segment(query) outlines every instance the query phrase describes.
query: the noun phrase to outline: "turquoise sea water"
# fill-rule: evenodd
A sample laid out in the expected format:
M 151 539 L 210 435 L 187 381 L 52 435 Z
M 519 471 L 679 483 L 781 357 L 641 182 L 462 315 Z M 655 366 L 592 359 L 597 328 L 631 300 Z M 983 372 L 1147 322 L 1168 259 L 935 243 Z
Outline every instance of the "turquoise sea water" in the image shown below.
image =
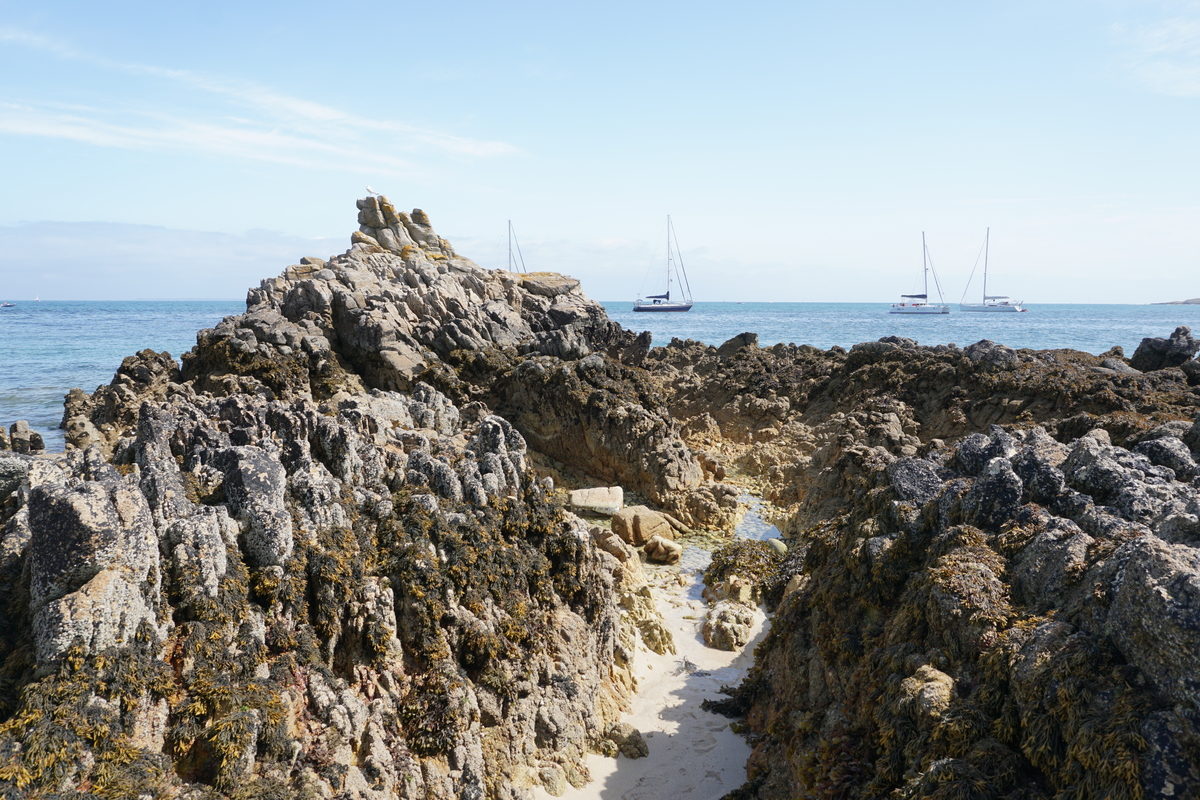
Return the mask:
M 888 315 L 886 304 L 821 303 L 698 303 L 689 313 L 634 313 L 630 301 L 603 303 L 611 318 L 636 331 L 651 330 L 655 345 L 666 345 L 672 338 L 691 339 L 716 345 L 743 331 L 758 332 L 762 346 L 787 341 L 826 349 L 836 344 L 844 347 L 890 335 L 906 336 L 923 344 L 954 343 L 964 346 L 984 338 L 1020 348 L 1072 348 L 1098 354 L 1118 344 L 1130 355 L 1144 336 L 1167 336 L 1180 324 L 1200 331 L 1200 306 L 1088 305 L 1041 305 L 1023 314 L 956 313 L 926 317 Z M 25 419 L 44 436 L 49 450 L 62 450 L 62 397 L 74 386 L 90 391 L 108 382 L 124 357 L 148 348 L 177 357 L 195 344 L 195 333 L 245 309 L 243 301 L 42 302 L 22 302 L 15 307 L 0 309 L 0 424 L 7 428 L 14 420 Z

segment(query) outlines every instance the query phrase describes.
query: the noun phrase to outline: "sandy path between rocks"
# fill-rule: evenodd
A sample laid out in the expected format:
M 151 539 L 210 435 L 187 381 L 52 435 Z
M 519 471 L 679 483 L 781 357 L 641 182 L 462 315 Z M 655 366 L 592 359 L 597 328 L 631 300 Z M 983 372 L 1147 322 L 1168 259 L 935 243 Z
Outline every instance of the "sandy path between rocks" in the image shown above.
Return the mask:
M 589 753 L 586 761 L 593 780 L 580 790 L 568 786 L 563 797 L 569 800 L 648 800 L 660 798 L 687 798 L 691 800 L 716 800 L 745 783 L 745 764 L 751 752 L 744 738 L 729 730 L 730 719 L 700 709 L 703 699 L 722 697 L 719 687 L 738 685 L 753 662 L 753 648 L 766 632 L 765 617 L 759 609 L 752 641 L 737 654 L 706 647 L 700 629 L 707 607 L 700 595 L 703 588 L 697 573 L 685 574 L 686 585 L 681 585 L 678 571 L 663 568 L 649 574 L 660 611 L 674 636 L 678 654 L 661 656 L 640 646 L 635 665 L 640 689 L 625 720 L 641 731 L 649 747 L 649 756 L 640 759 L 610 758 Z M 539 799 L 552 797 L 539 787 L 534 791 Z M 683 668 L 685 658 L 693 671 Z

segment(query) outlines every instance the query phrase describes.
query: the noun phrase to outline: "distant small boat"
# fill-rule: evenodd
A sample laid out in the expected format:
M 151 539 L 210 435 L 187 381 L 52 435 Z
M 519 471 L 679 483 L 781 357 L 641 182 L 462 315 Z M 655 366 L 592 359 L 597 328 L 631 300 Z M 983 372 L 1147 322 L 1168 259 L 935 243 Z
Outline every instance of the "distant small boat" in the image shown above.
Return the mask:
M 944 303 L 936 273 L 934 271 L 935 286 L 939 295 L 939 304 L 929 304 L 928 299 L 928 277 L 933 268 L 929 260 L 924 232 L 922 232 L 924 292 L 923 294 L 901 295 L 903 301 L 891 304 L 890 314 L 950 314 L 950 307 Z
M 689 285 L 670 217 L 667 217 L 667 292 L 657 295 L 649 295 L 644 299 L 640 298 L 634 302 L 633 311 L 638 312 L 688 312 L 693 306 Z M 683 299 L 671 300 L 671 287 L 673 280 L 678 283 Z M 677 271 L 679 277 L 674 277 Z M 674 242 L 674 251 L 671 249 Z
M 985 241 L 982 302 L 978 304 L 960 302 L 960 310 L 964 312 L 1025 312 L 1029 309 L 1023 308 L 1023 301 L 1011 302 L 1009 296 L 1001 296 L 987 295 L 988 253 L 990 241 L 990 228 L 988 228 L 985 237 Z
M 15 304 L 7 302 L 2 302 L 4 303 L 0 303 L 0 308 L 8 308 L 15 307 Z

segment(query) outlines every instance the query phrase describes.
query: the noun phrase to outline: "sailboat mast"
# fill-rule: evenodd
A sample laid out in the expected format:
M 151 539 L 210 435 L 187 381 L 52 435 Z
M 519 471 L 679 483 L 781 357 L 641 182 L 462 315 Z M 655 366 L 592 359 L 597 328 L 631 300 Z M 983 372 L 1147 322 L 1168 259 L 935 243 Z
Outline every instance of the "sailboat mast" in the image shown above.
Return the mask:
M 925 302 L 928 303 L 928 268 L 927 247 L 925 239 L 925 234 L 923 231 L 922 234 L 923 264 L 923 271 Z
M 515 272 L 514 267 L 519 264 L 521 273 L 527 273 L 520 248 L 519 243 L 516 239 L 514 230 L 510 219 L 508 225 L 509 244 L 508 263 L 508 271 Z M 516 246 L 516 256 L 514 259 L 513 250 L 514 243 Z
M 990 227 L 988 227 L 985 236 L 985 267 L 983 275 L 983 301 L 985 305 L 987 303 L 986 284 L 987 284 L 988 264 L 988 253 L 990 238 Z
M 668 214 L 667 221 L 667 267 L 668 289 L 668 296 L 670 292 L 672 279 L 672 264 L 670 242 L 671 244 L 671 218 Z

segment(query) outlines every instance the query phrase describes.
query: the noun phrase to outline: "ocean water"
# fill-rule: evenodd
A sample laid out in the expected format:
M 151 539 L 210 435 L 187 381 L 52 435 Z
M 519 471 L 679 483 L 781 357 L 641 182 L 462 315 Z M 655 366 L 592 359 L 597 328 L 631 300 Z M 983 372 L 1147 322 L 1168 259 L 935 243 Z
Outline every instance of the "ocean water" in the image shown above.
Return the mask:
M 123 358 L 144 349 L 169 352 L 176 360 L 195 345 L 197 330 L 213 327 L 225 316 L 244 312 L 245 301 L 135 301 L 125 302 L 43 301 L 19 303 L 10 308 L 0 308 L 0 424 L 7 428 L 17 419 L 24 419 L 44 437 L 48 451 L 61 451 L 64 446 L 63 432 L 58 429 L 63 413 L 63 395 L 76 386 L 90 392 L 110 381 Z
M 630 301 L 603 303 L 610 318 L 635 331 L 651 330 L 654 346 L 665 345 L 674 337 L 717 345 L 742 332 L 757 332 L 761 347 L 779 343 L 809 344 L 825 350 L 835 345 L 848 349 L 854 344 L 896 334 L 926 345 L 954 343 L 962 347 L 986 338 L 1016 348 L 1050 349 L 1070 348 L 1098 355 L 1119 344 L 1130 357 L 1143 337 L 1168 337 L 1179 324 L 1200 332 L 1200 305 L 1087 305 L 1077 304 L 1033 305 L 1027 313 L 961 313 L 954 304 L 949 315 L 889 315 L 887 303 L 698 303 L 687 313 L 634 313 Z
M 925 317 L 889 315 L 884 303 L 698 303 L 689 313 L 634 313 L 630 301 L 603 302 L 610 317 L 634 331 L 651 330 L 655 346 L 668 344 L 675 337 L 717 345 L 744 331 L 756 332 L 763 347 L 785 341 L 828 349 L 899 334 L 925 344 L 954 343 L 963 346 L 986 338 L 1018 348 L 1072 348 L 1097 354 L 1119 344 L 1130 355 L 1144 336 L 1167 336 L 1180 324 L 1200 331 L 1200 306 L 1105 305 L 1036 305 L 1024 314 L 956 313 Z M 109 382 L 123 358 L 145 348 L 168 352 L 177 359 L 195 344 L 195 333 L 245 309 L 243 301 L 41 302 L 23 302 L 0 310 L 0 426 L 23 418 L 42 434 L 51 452 L 63 449 L 61 424 L 63 396 L 74 386 L 92 391 Z

